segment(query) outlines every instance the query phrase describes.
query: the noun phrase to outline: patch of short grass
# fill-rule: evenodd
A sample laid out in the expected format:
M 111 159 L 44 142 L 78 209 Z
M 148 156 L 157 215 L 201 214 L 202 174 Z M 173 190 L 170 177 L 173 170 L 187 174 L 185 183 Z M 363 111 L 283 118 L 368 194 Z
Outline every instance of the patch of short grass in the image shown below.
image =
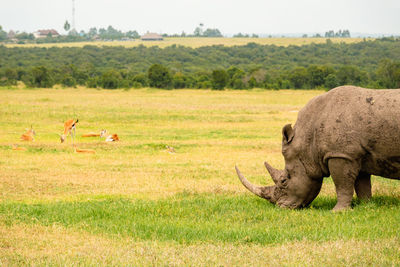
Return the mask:
M 94 200 L 75 202 L 62 201 L 58 202 L 28 204 L 13 202 L 4 202 L 0 204 L 0 212 L 2 220 L 10 225 L 17 223 L 29 223 L 50 226 L 54 224 L 84 230 L 91 233 L 130 237 L 139 240 L 172 241 L 188 244 L 199 242 L 215 242 L 270 244 L 282 244 L 288 242 L 305 240 L 312 241 L 345 240 L 371 240 L 397 237 L 400 226 L 400 200 L 396 198 L 379 196 L 367 203 L 355 203 L 354 209 L 346 212 L 334 213 L 329 210 L 335 205 L 335 199 L 324 197 L 317 198 L 311 208 L 302 210 L 286 210 L 278 208 L 261 199 L 251 196 L 240 195 L 236 196 L 203 194 L 180 194 L 170 198 L 155 200 L 136 200 L 110 197 L 102 200 Z
M 400 261 L 399 238 L 381 239 L 373 241 L 363 240 L 342 240 L 322 242 L 302 241 L 290 242 L 280 245 L 275 244 L 269 245 L 220 243 L 214 244 L 205 242 L 193 244 L 182 244 L 172 241 L 163 242 L 155 241 L 138 241 L 128 237 L 121 237 L 116 238 L 69 229 L 58 225 L 44 226 L 36 224 L 22 224 L 6 226 L 0 222 L 0 266 L 74 266 L 78 265 L 89 266 L 266 266 L 396 266 Z

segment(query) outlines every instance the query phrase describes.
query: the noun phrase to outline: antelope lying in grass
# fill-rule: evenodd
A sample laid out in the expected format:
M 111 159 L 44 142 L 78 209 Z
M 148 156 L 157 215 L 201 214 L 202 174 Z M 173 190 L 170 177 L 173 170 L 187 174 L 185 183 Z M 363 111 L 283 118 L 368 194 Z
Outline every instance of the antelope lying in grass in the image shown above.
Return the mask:
M 166 145 L 166 148 L 167 150 L 170 154 L 175 153 L 175 149 L 173 147 Z
M 110 142 L 119 141 L 119 138 L 117 134 L 113 134 L 108 136 L 107 137 L 105 141 L 107 142 Z
M 21 151 L 25 151 L 28 150 L 24 147 L 20 147 L 17 145 L 13 144 L 12 146 L 12 150 Z
M 107 133 L 107 130 L 103 129 L 102 129 L 100 133 L 96 133 L 92 132 L 85 134 L 82 135 L 82 137 L 99 137 L 101 138 L 106 137 Z
M 76 148 L 74 145 L 74 152 L 77 153 L 88 153 L 95 154 L 95 151 L 91 149 L 84 149 Z
M 28 131 L 22 135 L 21 135 L 20 139 L 23 141 L 34 141 L 34 137 L 36 134 L 32 127 L 32 124 L 30 129 L 25 129 Z
M 62 144 L 64 142 L 66 137 L 68 134 L 70 135 L 72 140 L 72 144 L 74 144 L 74 140 L 75 134 L 76 124 L 78 121 L 78 119 L 75 120 L 71 119 L 69 120 L 67 120 L 64 124 L 64 131 L 62 135 L 61 134 L 60 139 Z

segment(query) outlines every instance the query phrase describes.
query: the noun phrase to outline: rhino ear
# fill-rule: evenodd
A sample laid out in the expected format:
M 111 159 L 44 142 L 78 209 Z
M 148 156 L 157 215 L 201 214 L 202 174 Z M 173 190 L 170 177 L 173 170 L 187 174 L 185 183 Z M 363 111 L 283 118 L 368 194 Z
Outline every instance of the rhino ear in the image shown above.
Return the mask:
M 283 141 L 285 144 L 289 144 L 292 140 L 294 136 L 294 130 L 292 129 L 291 124 L 288 124 L 284 126 L 282 130 L 283 140 Z

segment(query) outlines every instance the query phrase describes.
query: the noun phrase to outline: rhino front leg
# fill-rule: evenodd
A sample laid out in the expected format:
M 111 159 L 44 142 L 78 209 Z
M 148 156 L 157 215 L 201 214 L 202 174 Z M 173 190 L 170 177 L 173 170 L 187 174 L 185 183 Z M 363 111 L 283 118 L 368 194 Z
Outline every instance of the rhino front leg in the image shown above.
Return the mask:
M 367 173 L 361 172 L 360 172 L 355 182 L 355 190 L 358 198 L 363 200 L 367 200 L 371 198 L 372 194 L 371 187 L 371 175 Z
M 355 181 L 358 175 L 359 171 L 359 165 L 349 160 L 342 158 L 333 158 L 328 161 L 328 165 L 331 176 L 335 185 L 337 196 L 337 203 L 332 211 L 337 211 L 346 209 L 350 208 L 351 203 L 354 191 Z

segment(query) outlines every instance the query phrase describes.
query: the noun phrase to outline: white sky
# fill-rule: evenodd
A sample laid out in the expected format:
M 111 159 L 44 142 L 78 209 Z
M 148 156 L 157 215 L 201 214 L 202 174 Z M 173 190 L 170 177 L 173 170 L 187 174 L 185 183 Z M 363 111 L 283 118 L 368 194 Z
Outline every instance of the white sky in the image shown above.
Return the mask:
M 366 33 L 400 34 L 400 0 L 240 0 L 143 0 L 139 1 L 119 0 L 75 0 L 76 14 L 76 27 L 78 31 L 82 29 L 86 31 L 91 27 L 106 27 L 110 25 L 123 31 L 136 30 L 141 34 L 147 31 L 162 33 L 192 33 L 199 23 L 204 23 L 204 28 L 218 28 L 223 34 L 244 33 L 270 34 L 285 33 L 324 33 L 329 30 L 349 29 L 351 33 L 359 32 Z M 65 21 L 72 22 L 72 0 L 0 0 L 0 24 L 6 31 L 13 30 L 33 32 L 38 29 L 54 28 L 64 34 L 63 26 Z

